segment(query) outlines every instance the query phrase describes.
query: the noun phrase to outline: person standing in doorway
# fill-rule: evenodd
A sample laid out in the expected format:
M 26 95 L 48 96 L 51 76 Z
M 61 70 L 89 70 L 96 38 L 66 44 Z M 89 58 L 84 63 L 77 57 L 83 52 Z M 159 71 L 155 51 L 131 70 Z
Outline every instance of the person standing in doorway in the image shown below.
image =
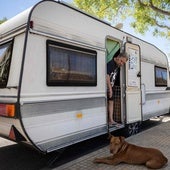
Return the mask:
M 108 114 L 109 124 L 110 126 L 117 125 L 119 124 L 113 120 L 114 103 L 114 86 L 118 72 L 119 68 L 125 64 L 127 62 L 128 58 L 127 54 L 124 52 L 122 52 L 118 54 L 119 55 L 115 57 L 114 56 L 112 60 L 107 63 L 107 88 L 108 92 L 107 90 L 108 104 Z

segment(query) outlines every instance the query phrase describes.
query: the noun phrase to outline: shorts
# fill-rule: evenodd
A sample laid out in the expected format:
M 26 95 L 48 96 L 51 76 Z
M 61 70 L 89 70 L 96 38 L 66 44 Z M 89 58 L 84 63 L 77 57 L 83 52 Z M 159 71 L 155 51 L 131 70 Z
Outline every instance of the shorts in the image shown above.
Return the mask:
M 107 99 L 113 101 L 114 101 L 116 91 L 114 87 L 112 89 L 113 92 L 111 97 L 109 97 L 109 91 L 107 91 Z

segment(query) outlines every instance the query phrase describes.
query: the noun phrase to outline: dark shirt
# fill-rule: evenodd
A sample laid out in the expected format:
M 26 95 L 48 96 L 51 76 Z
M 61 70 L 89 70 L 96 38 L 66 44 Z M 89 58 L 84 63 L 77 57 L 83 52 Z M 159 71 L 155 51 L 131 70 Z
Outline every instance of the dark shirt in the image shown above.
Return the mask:
M 117 67 L 117 65 L 115 61 L 114 60 L 113 58 L 112 60 L 107 63 L 107 74 L 110 75 Z
M 110 77 L 110 80 L 112 87 L 114 86 L 117 74 L 118 74 L 119 68 L 113 59 L 111 61 L 107 63 L 107 73 Z

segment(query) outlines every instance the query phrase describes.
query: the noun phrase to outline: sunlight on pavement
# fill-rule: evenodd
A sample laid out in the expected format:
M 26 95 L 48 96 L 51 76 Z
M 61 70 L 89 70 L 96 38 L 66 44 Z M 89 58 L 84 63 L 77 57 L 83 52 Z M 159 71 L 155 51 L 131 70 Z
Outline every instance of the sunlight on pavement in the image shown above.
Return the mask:
M 166 123 L 164 122 L 169 122 L 170 120 L 170 115 L 163 115 L 165 116 L 160 116 L 152 118 L 149 120 L 156 121 L 160 121 Z
M 15 142 L 2 138 L 0 138 L 0 147 L 1 147 L 17 144 Z
M 169 122 L 170 121 L 170 117 L 166 117 L 166 115 L 162 120 L 162 122 Z

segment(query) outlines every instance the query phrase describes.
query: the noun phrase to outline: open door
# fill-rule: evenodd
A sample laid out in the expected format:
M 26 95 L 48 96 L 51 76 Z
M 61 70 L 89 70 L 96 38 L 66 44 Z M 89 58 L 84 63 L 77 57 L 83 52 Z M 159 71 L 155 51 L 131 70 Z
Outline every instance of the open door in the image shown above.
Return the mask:
M 141 121 L 141 116 L 142 118 L 141 111 L 141 71 L 141 63 L 140 65 L 141 60 L 140 51 L 140 47 L 137 45 L 129 43 L 125 43 L 125 49 L 129 57 L 129 59 L 127 63 L 126 64 L 126 92 L 126 123 L 128 124 L 136 122 Z

